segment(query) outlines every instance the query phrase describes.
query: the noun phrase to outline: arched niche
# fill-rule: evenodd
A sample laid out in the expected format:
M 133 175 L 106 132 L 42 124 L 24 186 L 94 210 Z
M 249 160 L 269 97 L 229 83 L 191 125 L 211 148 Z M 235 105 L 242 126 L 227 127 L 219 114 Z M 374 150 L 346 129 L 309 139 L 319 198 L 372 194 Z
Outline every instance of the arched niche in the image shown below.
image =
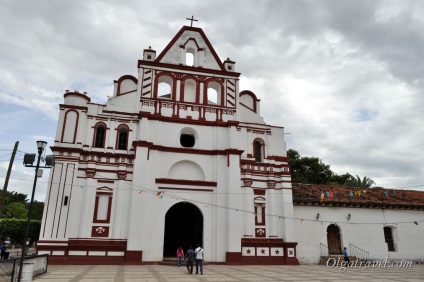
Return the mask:
M 205 181 L 205 175 L 203 169 L 196 163 L 191 161 L 183 160 L 185 161 L 180 161 L 174 164 L 170 169 L 167 177 L 171 179 L 197 180 Z
M 77 111 L 73 110 L 70 110 L 66 112 L 64 120 L 64 124 L 62 134 L 62 138 L 61 142 L 66 143 L 75 143 L 76 139 L 78 124 L 79 115 Z

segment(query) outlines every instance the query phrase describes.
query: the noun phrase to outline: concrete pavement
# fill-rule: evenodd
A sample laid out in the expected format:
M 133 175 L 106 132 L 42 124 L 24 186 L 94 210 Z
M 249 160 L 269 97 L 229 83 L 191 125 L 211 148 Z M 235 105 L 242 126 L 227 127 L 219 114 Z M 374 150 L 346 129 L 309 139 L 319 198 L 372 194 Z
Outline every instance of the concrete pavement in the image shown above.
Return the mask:
M 291 281 L 404 281 L 424 281 L 424 264 L 419 265 L 413 265 L 412 268 L 370 268 L 364 267 L 353 269 L 348 269 L 344 272 L 340 272 L 338 268 L 330 268 L 326 266 L 318 265 L 284 266 L 265 266 L 259 265 L 243 266 L 209 265 L 204 266 L 204 271 L 203 275 L 188 275 L 185 267 L 158 265 L 126 266 L 118 265 L 105 266 L 91 265 L 53 265 L 48 267 L 48 273 L 33 280 L 41 282 L 84 281 L 120 282 L 123 281 L 170 281 L 174 282 L 183 281 Z

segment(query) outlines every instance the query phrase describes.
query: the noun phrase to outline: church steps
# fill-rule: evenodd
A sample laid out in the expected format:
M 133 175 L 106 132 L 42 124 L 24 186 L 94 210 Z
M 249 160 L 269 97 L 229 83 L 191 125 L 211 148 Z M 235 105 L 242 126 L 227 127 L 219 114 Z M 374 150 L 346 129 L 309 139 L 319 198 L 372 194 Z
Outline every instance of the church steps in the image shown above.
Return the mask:
M 342 255 L 331 255 L 327 256 L 321 256 L 320 259 L 320 265 L 327 265 L 328 260 L 330 259 L 334 259 L 337 263 L 337 265 L 340 265 L 344 260 L 344 256 Z M 358 258 L 355 256 L 348 256 L 350 262 L 356 261 Z M 331 263 L 332 266 L 333 262 L 333 260 Z M 359 261 L 361 261 L 360 258 Z
M 177 258 L 175 257 L 165 257 L 164 256 L 163 261 L 158 262 L 157 264 L 162 265 L 177 266 Z M 181 264 L 185 267 L 186 265 L 186 261 L 184 260 L 182 260 Z M 203 265 L 207 265 L 208 263 L 204 261 L 203 264 Z M 193 264 L 195 268 L 195 260 L 193 263 Z

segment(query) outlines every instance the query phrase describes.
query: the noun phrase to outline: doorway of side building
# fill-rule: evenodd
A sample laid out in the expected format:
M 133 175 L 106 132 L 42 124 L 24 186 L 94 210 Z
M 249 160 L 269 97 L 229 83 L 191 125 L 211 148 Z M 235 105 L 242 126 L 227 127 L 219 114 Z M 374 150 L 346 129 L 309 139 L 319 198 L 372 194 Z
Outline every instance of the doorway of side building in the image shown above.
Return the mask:
M 169 209 L 165 216 L 165 223 L 164 242 L 163 257 L 175 257 L 177 248 L 182 245 L 185 253 L 190 245 L 195 249 L 197 244 L 203 245 L 203 217 L 198 207 L 190 203 L 184 202 L 176 204 Z
M 329 255 L 335 255 L 342 254 L 341 246 L 341 242 L 340 231 L 339 227 L 333 224 L 332 224 L 328 226 L 327 231 L 327 237 L 328 249 Z

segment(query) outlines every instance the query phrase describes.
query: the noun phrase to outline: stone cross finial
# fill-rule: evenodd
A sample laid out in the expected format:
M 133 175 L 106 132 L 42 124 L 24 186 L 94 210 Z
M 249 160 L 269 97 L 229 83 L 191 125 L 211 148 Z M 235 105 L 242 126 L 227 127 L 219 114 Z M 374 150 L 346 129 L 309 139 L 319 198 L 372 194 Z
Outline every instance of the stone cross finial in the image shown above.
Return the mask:
M 191 18 L 186 18 L 186 19 L 191 21 L 191 26 L 192 28 L 193 21 L 199 21 L 195 19 L 194 20 L 193 14 Z

